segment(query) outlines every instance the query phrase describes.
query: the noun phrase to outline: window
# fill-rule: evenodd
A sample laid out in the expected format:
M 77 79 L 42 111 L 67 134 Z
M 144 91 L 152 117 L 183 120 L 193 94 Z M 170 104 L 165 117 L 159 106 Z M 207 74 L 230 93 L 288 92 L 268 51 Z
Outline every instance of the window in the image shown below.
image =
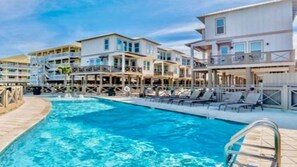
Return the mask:
M 146 61 L 144 61 L 144 67 L 143 65 L 144 70 L 150 70 L 150 62 Z
M 220 46 L 220 54 L 223 55 L 228 55 L 229 53 L 229 46 Z
M 135 53 L 139 53 L 140 51 L 140 44 L 138 43 L 134 43 L 134 51 Z
M 124 51 L 128 51 L 128 45 L 127 41 L 124 41 L 123 43 L 124 47 Z
M 122 51 L 123 50 L 122 45 L 122 40 L 118 38 L 117 41 L 117 49 L 118 51 Z
M 154 52 L 154 50 L 153 45 L 149 44 L 147 44 L 146 49 L 146 53 L 149 54 L 153 54 Z
M 105 39 L 104 40 L 104 50 L 109 50 L 109 39 L 107 38 Z
M 237 54 L 241 54 L 245 53 L 245 43 L 234 43 L 234 53 Z
M 131 42 L 129 42 L 129 52 L 132 52 L 133 50 L 133 46 Z
M 253 41 L 255 42 L 251 42 L 250 45 L 250 52 L 253 53 L 257 53 L 262 52 L 262 42 L 260 41 Z
M 116 58 L 114 60 L 114 66 L 117 67 L 121 66 L 122 64 L 122 59 Z
M 171 61 L 171 53 L 167 53 L 166 58 L 166 60 Z
M 225 18 L 220 18 L 216 19 L 216 34 L 224 34 L 225 32 Z
M 95 59 L 90 59 L 89 64 L 91 66 L 95 65 Z
M 136 60 L 131 60 L 131 66 L 135 67 L 136 65 Z

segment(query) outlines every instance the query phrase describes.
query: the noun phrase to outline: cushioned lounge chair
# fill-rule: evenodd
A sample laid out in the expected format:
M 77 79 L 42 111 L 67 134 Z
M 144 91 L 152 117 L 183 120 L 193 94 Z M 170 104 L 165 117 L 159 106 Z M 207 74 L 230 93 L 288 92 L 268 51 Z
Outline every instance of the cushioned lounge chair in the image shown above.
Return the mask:
M 223 110 L 226 110 L 228 108 L 233 108 L 237 109 L 237 112 L 241 111 L 240 110 L 240 108 L 247 107 L 251 107 L 250 111 L 252 112 L 253 108 L 258 104 L 259 104 L 259 100 L 261 96 L 261 94 L 259 93 L 249 93 L 246 98 L 244 102 L 243 103 L 235 104 L 229 104 L 225 105 L 225 109 Z M 263 108 L 261 104 L 261 108 L 263 111 Z
M 196 103 L 204 103 L 212 101 L 212 97 L 214 92 L 212 91 L 206 91 L 201 98 L 194 100 L 189 100 L 191 99 L 187 100 L 185 100 L 181 103 L 184 104 L 189 104 L 191 106 Z
M 239 103 L 242 96 L 242 92 L 232 92 L 231 94 L 230 92 L 230 96 L 227 100 L 220 102 L 208 103 L 208 107 L 207 108 L 211 107 L 209 106 L 214 106 L 218 107 L 218 111 L 219 110 L 222 108 L 220 107 L 228 104 L 234 104 Z
M 198 99 L 199 96 L 201 92 L 200 90 L 196 90 L 198 91 L 194 91 L 189 98 L 183 97 L 176 99 L 174 99 L 170 102 L 173 104 L 180 104 L 186 100 L 193 100 Z

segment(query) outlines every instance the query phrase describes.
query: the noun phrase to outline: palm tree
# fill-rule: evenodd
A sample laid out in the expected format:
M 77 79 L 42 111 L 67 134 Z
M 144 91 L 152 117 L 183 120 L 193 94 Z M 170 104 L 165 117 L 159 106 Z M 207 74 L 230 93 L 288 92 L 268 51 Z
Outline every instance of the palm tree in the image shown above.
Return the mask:
M 72 69 L 71 66 L 59 66 L 58 69 L 64 76 L 65 74 L 64 84 L 66 87 L 67 83 L 67 79 L 70 75 L 72 73 Z

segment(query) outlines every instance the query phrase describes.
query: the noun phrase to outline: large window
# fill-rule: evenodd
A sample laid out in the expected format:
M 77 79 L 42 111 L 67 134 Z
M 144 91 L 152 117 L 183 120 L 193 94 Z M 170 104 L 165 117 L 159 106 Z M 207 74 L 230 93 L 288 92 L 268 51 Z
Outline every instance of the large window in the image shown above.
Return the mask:
M 133 46 L 131 42 L 129 42 L 129 52 L 132 52 L 133 50 Z
M 98 58 L 93 58 L 89 60 L 89 64 L 90 66 L 94 66 L 97 65 L 95 66 L 100 65 L 100 59 Z
M 216 19 L 216 34 L 224 34 L 225 32 L 225 18 L 220 18 Z
M 109 39 L 107 38 L 105 39 L 104 40 L 104 50 L 109 50 Z
M 144 67 L 143 65 L 144 70 L 150 70 L 150 62 L 146 61 L 144 61 Z
M 135 53 L 139 53 L 140 51 L 140 44 L 138 43 L 134 43 L 134 51 Z
M 250 52 L 253 53 L 258 53 L 262 52 L 262 42 L 260 41 L 253 41 L 255 42 L 250 42 Z
M 128 51 L 128 45 L 127 41 L 124 41 L 123 43 L 124 47 L 124 51 Z
M 234 43 L 234 53 L 237 54 L 241 54 L 245 53 L 245 43 Z
M 153 54 L 154 53 L 154 49 L 153 45 L 149 44 L 146 45 L 146 50 L 147 54 Z
M 118 51 L 122 51 L 123 49 L 122 44 L 122 40 L 118 38 L 117 41 L 117 49 Z

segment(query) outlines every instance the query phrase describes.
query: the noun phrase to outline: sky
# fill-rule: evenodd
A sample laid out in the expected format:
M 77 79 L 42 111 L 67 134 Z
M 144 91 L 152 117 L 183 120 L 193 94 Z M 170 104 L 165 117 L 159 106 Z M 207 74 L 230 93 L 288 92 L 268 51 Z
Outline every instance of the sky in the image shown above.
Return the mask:
M 0 57 L 10 56 L 20 54 L 25 54 L 31 51 L 72 43 L 75 41 L 85 38 L 113 32 L 125 35 L 129 37 L 145 37 L 160 43 L 164 46 L 179 50 L 189 54 L 189 50 L 184 44 L 201 39 L 201 36 L 194 30 L 204 26 L 196 17 L 207 13 L 229 8 L 265 1 L 267 0 L 165 0 L 0 0 Z

